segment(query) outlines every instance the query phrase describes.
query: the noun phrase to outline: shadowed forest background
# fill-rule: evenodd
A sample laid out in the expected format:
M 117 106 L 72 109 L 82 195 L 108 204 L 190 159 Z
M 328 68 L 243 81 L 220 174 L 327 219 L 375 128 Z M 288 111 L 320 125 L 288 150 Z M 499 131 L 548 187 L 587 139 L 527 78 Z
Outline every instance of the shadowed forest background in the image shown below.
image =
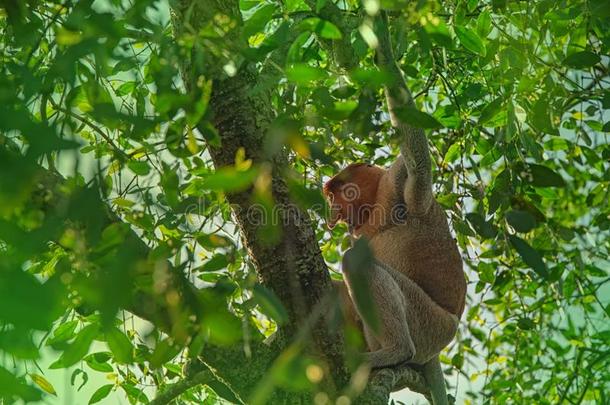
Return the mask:
M 459 404 L 610 404 L 610 3 L 606 0 L 479 1 L 337 0 L 96 0 L 0 0 L 0 403 L 41 402 L 54 404 L 221 403 L 423 403 L 427 390 L 418 371 L 405 366 L 371 372 L 362 364 L 363 338 L 340 322 L 329 279 L 341 279 L 340 258 L 350 243 L 345 225 L 329 231 L 324 223 L 327 207 L 321 192 L 323 182 L 351 162 L 368 162 L 386 167 L 398 154 L 382 89 L 392 85 L 392 76 L 375 65 L 375 53 L 380 44 L 375 22 L 386 12 L 394 53 L 418 106 L 401 111 L 401 120 L 427 131 L 432 159 L 435 196 L 447 213 L 464 259 L 469 295 L 457 338 L 440 354 L 449 392 Z

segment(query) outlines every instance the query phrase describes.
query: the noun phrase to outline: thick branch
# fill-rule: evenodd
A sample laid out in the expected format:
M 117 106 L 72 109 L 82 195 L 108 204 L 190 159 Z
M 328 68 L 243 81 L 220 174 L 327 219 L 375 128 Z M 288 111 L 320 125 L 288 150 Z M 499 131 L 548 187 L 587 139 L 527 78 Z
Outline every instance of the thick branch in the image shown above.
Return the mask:
M 212 121 L 221 138 L 221 148 L 210 145 L 209 150 L 216 168 L 234 165 L 236 152 L 243 147 L 247 157 L 263 169 L 269 170 L 272 196 L 276 208 L 271 212 L 261 212 L 260 205 L 256 205 L 252 197 L 253 190 L 226 195 L 228 200 L 234 208 L 234 213 L 246 248 L 262 283 L 272 289 L 286 308 L 289 315 L 289 323 L 281 329 L 282 335 L 291 340 L 301 327 L 301 323 L 330 291 L 331 285 L 328 270 L 321 254 L 310 218 L 306 212 L 291 201 L 284 175 L 287 165 L 287 157 L 284 151 L 271 156 L 266 154 L 264 146 L 268 128 L 275 117 L 270 98 L 270 92 L 260 85 L 261 79 L 254 64 L 244 61 L 234 76 L 229 76 L 215 69 L 214 65 L 222 65 L 224 61 L 214 59 L 213 55 L 206 55 L 209 65 L 202 67 L 185 61 L 183 75 L 187 89 L 192 89 L 201 75 L 211 78 L 214 84 L 209 106 L 213 116 Z M 176 36 L 188 29 L 198 30 L 211 20 L 204 18 L 220 11 L 230 17 L 236 24 L 232 30 L 226 33 L 226 38 L 235 52 L 232 60 L 240 60 L 239 50 L 248 47 L 240 33 L 241 19 L 236 2 L 230 1 L 224 8 L 214 11 L 215 4 L 182 2 L 186 8 L 179 7 L 173 20 Z M 328 364 L 330 369 L 334 371 L 333 381 L 328 381 L 327 389 L 330 393 L 346 384 L 349 378 L 343 367 L 341 335 L 329 331 L 323 314 L 312 329 L 314 349 Z M 269 220 L 273 220 L 278 226 L 272 231 L 279 234 L 279 241 L 271 243 L 260 236 L 265 226 L 269 226 Z
M 189 389 L 198 385 L 207 383 L 214 380 L 214 377 L 211 371 L 206 369 L 199 372 L 194 375 L 168 387 L 162 392 L 156 396 L 154 400 L 150 401 L 149 405 L 165 405 L 170 403 L 174 399 Z

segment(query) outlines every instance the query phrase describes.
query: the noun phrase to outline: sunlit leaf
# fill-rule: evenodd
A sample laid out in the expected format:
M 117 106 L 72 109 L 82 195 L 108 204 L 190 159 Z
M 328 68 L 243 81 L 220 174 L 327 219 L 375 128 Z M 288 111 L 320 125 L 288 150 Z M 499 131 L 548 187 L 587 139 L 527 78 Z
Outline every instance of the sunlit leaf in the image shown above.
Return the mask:
M 37 385 L 46 392 L 53 395 L 57 395 L 57 394 L 52 384 L 46 379 L 42 376 L 38 374 L 32 373 L 28 374 L 32 380 Z

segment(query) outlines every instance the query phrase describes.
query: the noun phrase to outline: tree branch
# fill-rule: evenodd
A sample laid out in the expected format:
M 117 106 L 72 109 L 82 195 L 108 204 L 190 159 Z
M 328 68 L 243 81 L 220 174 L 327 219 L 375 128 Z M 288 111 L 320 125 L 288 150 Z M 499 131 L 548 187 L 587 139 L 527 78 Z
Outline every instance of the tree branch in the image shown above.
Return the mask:
M 221 147 L 209 145 L 210 154 L 216 168 L 234 165 L 236 153 L 241 149 L 245 150 L 246 157 L 265 170 L 269 175 L 271 196 L 275 205 L 274 210 L 262 213 L 259 205 L 255 205 L 252 189 L 239 193 L 228 193 L 227 199 L 234 209 L 235 217 L 245 246 L 254 265 L 261 282 L 276 294 L 288 312 L 289 322 L 280 329 L 279 341 L 291 341 L 302 326 L 302 321 L 332 289 L 327 267 L 321 254 L 309 215 L 291 200 L 284 175 L 288 162 L 285 150 L 270 156 L 265 150 L 264 144 L 268 129 L 275 116 L 268 91 L 260 91 L 261 79 L 254 64 L 243 58 L 240 52 L 248 46 L 241 34 L 241 19 L 237 2 L 227 1 L 220 9 L 219 2 L 208 3 L 182 1 L 175 10 L 173 22 L 177 38 L 186 30 L 198 31 L 212 18 L 204 18 L 220 13 L 227 15 L 236 25 L 225 34 L 235 53 L 230 59 L 236 61 L 243 60 L 233 76 L 229 76 L 215 67 L 224 64 L 223 59 L 206 54 L 207 66 L 196 65 L 185 59 L 183 69 L 183 78 L 187 89 L 194 89 L 198 79 L 201 75 L 213 79 L 212 92 L 209 105 L 212 115 L 212 122 L 221 137 Z M 328 392 L 337 391 L 347 384 L 349 377 L 343 362 L 342 336 L 329 330 L 326 313 L 315 324 L 311 332 L 313 346 L 311 350 L 324 360 L 333 372 L 323 384 Z M 273 219 L 279 226 L 272 231 L 279 234 L 279 241 L 271 243 L 261 237 L 263 215 L 277 215 Z
M 165 405 L 170 403 L 174 399 L 185 392 L 187 390 L 198 385 L 207 383 L 214 380 L 214 377 L 211 371 L 206 369 L 197 373 L 191 377 L 169 386 L 162 392 L 157 394 L 154 400 L 150 401 L 148 405 Z

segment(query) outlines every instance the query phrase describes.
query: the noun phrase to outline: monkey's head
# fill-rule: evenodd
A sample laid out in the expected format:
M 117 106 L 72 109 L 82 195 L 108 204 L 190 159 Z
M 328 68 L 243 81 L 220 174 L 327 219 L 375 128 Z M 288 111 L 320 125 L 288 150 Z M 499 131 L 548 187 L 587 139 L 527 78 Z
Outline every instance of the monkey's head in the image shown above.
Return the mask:
M 327 223 L 331 229 L 340 221 L 345 222 L 351 230 L 357 229 L 366 222 L 371 212 L 375 206 L 379 182 L 386 170 L 380 167 L 369 164 L 361 163 L 355 163 L 348 166 L 324 184 L 323 191 L 330 205 L 330 213 Z

